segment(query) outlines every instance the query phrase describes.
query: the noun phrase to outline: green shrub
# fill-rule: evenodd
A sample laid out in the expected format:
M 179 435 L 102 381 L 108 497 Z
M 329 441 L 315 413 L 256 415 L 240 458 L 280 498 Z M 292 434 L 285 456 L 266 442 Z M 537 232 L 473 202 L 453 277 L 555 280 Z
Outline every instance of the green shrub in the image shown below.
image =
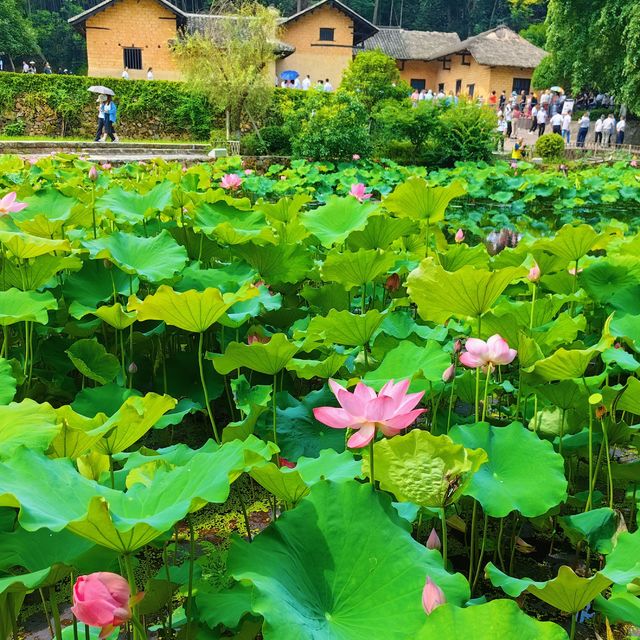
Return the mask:
M 564 155 L 565 144 L 561 135 L 554 133 L 546 134 L 537 139 L 535 147 L 536 153 L 544 159 L 561 159 Z
M 259 156 L 268 155 L 268 149 L 264 141 L 260 139 L 256 133 L 252 132 L 241 137 L 241 154 L 249 156 Z
M 305 102 L 304 106 L 289 115 L 285 126 L 292 140 L 292 152 L 294 156 L 322 160 L 330 160 L 349 159 L 354 153 L 364 157 L 370 154 L 371 146 L 368 123 L 368 113 L 364 106 L 354 97 L 347 93 L 327 94 L 313 92 Z
M 7 136 L 14 137 L 21 136 L 25 135 L 26 125 L 23 119 L 18 118 L 14 121 L 8 123 L 4 126 L 3 130 L 3 134 Z

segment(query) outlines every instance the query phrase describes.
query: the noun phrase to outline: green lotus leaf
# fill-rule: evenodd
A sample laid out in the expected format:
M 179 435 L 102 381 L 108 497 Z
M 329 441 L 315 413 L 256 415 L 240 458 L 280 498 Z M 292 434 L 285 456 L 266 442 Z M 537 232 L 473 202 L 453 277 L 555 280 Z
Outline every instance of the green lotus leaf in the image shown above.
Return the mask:
M 124 307 L 119 303 L 115 303 L 114 305 L 104 305 L 97 308 L 92 314 L 99 318 L 115 329 L 121 330 L 125 329 L 134 323 L 137 318 L 137 313 L 133 311 L 125 311 Z
M 195 598 L 198 620 L 203 622 L 213 629 L 220 625 L 233 629 L 237 627 L 245 615 L 251 613 L 251 604 L 254 588 L 246 586 L 241 583 L 236 583 L 230 588 L 220 592 L 205 582 L 198 586 Z
M 485 570 L 488 577 L 493 585 L 500 588 L 511 597 L 517 597 L 526 590 L 541 600 L 561 611 L 573 614 L 579 612 L 599 594 L 611 585 L 612 581 L 600 572 L 596 572 L 591 578 L 578 577 L 571 568 L 564 565 L 559 568 L 558 575 L 554 578 L 545 582 L 537 582 L 527 578 L 520 579 L 511 577 L 501 571 L 489 561 Z
M 359 230 L 351 232 L 347 239 L 347 243 L 350 248 L 355 250 L 362 249 L 382 249 L 386 250 L 396 239 L 409 234 L 415 230 L 415 223 L 409 219 L 404 219 L 392 218 L 386 215 L 373 215 L 368 220 L 366 226 L 363 230 Z
M 371 250 L 361 249 L 356 252 L 343 252 L 333 251 L 329 253 L 321 268 L 322 280 L 332 282 L 338 282 L 348 291 L 354 287 L 374 282 L 377 277 L 388 272 L 398 259 L 394 253 L 377 250 Z
M 313 266 L 312 256 L 305 246 L 300 244 L 291 244 L 269 245 L 260 246 L 249 243 L 234 247 L 234 251 L 257 271 L 262 279 L 269 284 L 294 283 L 304 279 L 311 270 Z
M 350 313 L 349 311 L 330 311 L 326 317 L 317 316 L 313 317 L 302 337 L 310 339 L 317 337 L 331 344 L 338 344 L 348 346 L 361 346 L 367 344 L 384 319 L 385 314 L 373 309 L 363 315 Z
M 47 238 L 43 238 L 26 233 L 20 232 L 0 231 L 0 242 L 17 258 L 24 260 L 47 254 L 51 254 L 57 252 L 71 252 L 71 246 L 68 240 L 56 240 Z
M 334 375 L 343 365 L 347 359 L 348 355 L 332 352 L 328 357 L 323 360 L 300 359 L 292 358 L 286 366 L 286 370 L 295 372 L 298 378 L 310 380 L 316 377 L 320 378 L 327 379 Z
M 105 193 L 96 199 L 96 210 L 103 214 L 110 214 L 117 224 L 127 224 L 134 225 L 149 217 L 164 211 L 171 203 L 174 185 L 170 181 L 165 180 L 144 193 L 137 190 L 128 191 L 117 185 L 111 185 Z
M 163 415 L 153 426 L 154 429 L 163 429 L 169 426 L 179 425 L 183 420 L 187 414 L 192 414 L 202 409 L 202 405 L 187 398 L 183 398 L 178 401 L 175 407 Z
M 621 315 L 617 312 L 613 318 L 610 326 L 612 334 L 618 337 L 624 338 L 630 341 L 631 345 L 636 352 L 640 352 L 640 332 L 639 328 L 640 324 L 640 315 L 633 315 L 629 314 Z
M 202 203 L 197 205 L 194 211 L 194 226 L 200 229 L 207 235 L 213 235 L 224 244 L 237 245 L 252 241 L 274 241 L 272 230 L 267 226 L 264 215 L 258 211 L 242 210 L 230 205 L 223 201 L 212 203 Z
M 13 402 L 0 407 L 0 459 L 10 458 L 20 446 L 25 446 L 35 451 L 42 452 L 47 449 L 60 429 L 54 409 L 47 403 L 39 404 L 32 400 L 27 398 L 18 403 Z
M 107 352 L 103 345 L 94 338 L 79 340 L 73 343 L 66 352 L 70 359 L 83 376 L 100 383 L 105 384 L 113 381 L 120 371 L 120 364 L 117 357 Z
M 308 301 L 310 308 L 323 315 L 327 314 L 332 310 L 340 311 L 345 310 L 350 310 L 349 293 L 345 291 L 344 287 L 336 283 L 326 284 L 319 287 L 313 287 L 309 285 L 305 285 L 299 294 Z
M 252 612 L 265 618 L 262 630 L 265 640 L 297 640 L 311 637 L 338 640 L 356 640 L 378 637 L 384 628 L 385 640 L 403 640 L 414 637 L 424 622 L 421 595 L 427 574 L 442 588 L 449 602 L 460 605 L 468 599 L 468 584 L 460 574 L 451 575 L 444 570 L 440 553 L 428 550 L 411 538 L 387 496 L 365 485 L 353 482 L 333 483 L 324 481 L 316 484 L 296 508 L 285 513 L 250 544 L 234 538 L 228 559 L 228 569 L 233 577 L 254 588 L 251 606 Z M 381 607 L 379 597 L 382 592 L 392 594 L 393 606 Z
M 41 289 L 46 286 L 52 288 L 60 283 L 54 277 L 63 270 L 68 273 L 79 270 L 83 264 L 80 258 L 74 255 L 65 256 L 49 255 L 41 255 L 19 265 L 8 260 L 4 261 L 4 278 L 7 285 L 24 291 Z
M 95 450 L 110 455 L 121 452 L 136 442 L 168 411 L 176 406 L 176 400 L 167 395 L 160 395 L 153 393 L 149 393 L 142 397 L 132 396 L 126 399 L 118 411 L 109 418 L 102 426 L 105 430 L 106 436 L 96 443 Z
M 628 411 L 636 415 L 640 415 L 640 380 L 631 376 L 626 379 L 626 388 L 618 399 L 617 408 L 623 411 Z
M 610 365 L 612 364 L 618 367 L 624 371 L 634 373 L 640 369 L 640 362 L 637 361 L 633 355 L 620 348 L 611 347 L 602 352 L 602 359 L 604 363 Z
M 640 626 L 640 598 L 629 592 L 625 586 L 621 585 L 613 585 L 609 598 L 605 599 L 602 595 L 598 595 L 594 600 L 593 606 L 596 611 L 602 614 L 612 623 L 618 623 L 620 622 L 629 623 L 635 626 Z
M 19 509 L 19 522 L 25 530 L 34 531 L 45 527 L 55 532 L 64 529 L 104 547 L 123 553 L 131 553 L 149 543 L 191 512 L 197 511 L 209 503 L 223 503 L 228 497 L 231 483 L 244 472 L 248 472 L 256 464 L 263 464 L 273 456 L 275 448 L 251 436 L 243 442 L 237 440 L 208 451 L 197 451 L 184 466 L 165 465 L 157 470 L 149 484 L 137 483 L 125 492 L 112 489 L 79 475 L 68 459 L 50 459 L 22 447 L 5 463 L 0 463 L 0 506 L 11 506 Z
M 554 450 L 552 443 L 541 439 L 517 421 L 505 427 L 494 427 L 486 423 L 453 427 L 449 434 L 453 442 L 474 449 L 484 449 L 489 459 L 471 478 L 464 492 L 478 500 L 487 514 L 492 517 L 501 518 L 516 510 L 526 517 L 530 518 L 542 515 L 566 499 L 568 484 L 564 474 L 564 458 Z
M 12 401 L 15 395 L 17 385 L 17 381 L 13 374 L 13 369 L 10 362 L 4 358 L 0 358 L 0 405 L 7 404 Z
M 385 355 L 379 367 L 373 371 L 367 372 L 363 378 L 366 383 L 379 391 L 382 386 L 391 379 L 398 380 L 407 378 L 414 379 L 419 378 L 432 382 L 440 382 L 444 371 L 451 363 L 450 354 L 446 353 L 440 344 L 432 340 L 427 340 L 425 344 L 419 346 L 405 339 L 400 344 Z
M 579 283 L 595 301 L 601 303 L 605 303 L 622 290 L 630 288 L 638 284 L 638 274 L 634 270 L 622 265 L 614 264 L 607 260 L 600 260 L 589 265 L 579 276 Z
M 568 516 L 559 516 L 558 521 L 567 537 L 574 546 L 585 540 L 593 551 L 603 554 L 609 554 L 613 548 L 618 525 L 616 511 L 604 507 L 586 512 Z
M 557 256 L 559 256 L 571 262 L 578 260 L 589 252 L 594 246 L 600 238 L 599 234 L 594 230 L 592 226 L 585 224 L 574 226 L 567 224 L 562 227 L 556 234 L 554 238 L 548 241 L 544 245 L 545 250 Z
M 473 475 L 487 460 L 487 454 L 481 449 L 472 450 L 454 442 L 447 435 L 435 436 L 426 431 L 415 429 L 408 434 L 378 441 L 374 446 L 375 478 L 379 482 L 382 489 L 391 493 L 400 501 L 412 502 L 423 507 L 442 508 L 456 501 L 465 490 Z M 367 464 L 364 472 L 369 473 Z
M 428 221 L 430 224 L 444 220 L 445 212 L 450 201 L 465 194 L 466 190 L 463 184 L 456 180 L 445 186 L 432 187 L 421 177 L 413 176 L 396 187 L 393 192 L 384 199 L 383 204 L 387 210 L 401 217 L 407 217 Z
M 258 420 L 263 413 L 267 411 L 267 406 L 254 405 L 245 412 L 245 416 L 242 420 L 234 422 L 229 422 L 225 427 L 222 433 L 222 442 L 225 443 L 234 440 L 245 440 L 254 433 Z
M 386 316 L 375 337 L 380 333 L 383 333 L 399 340 L 404 340 L 413 334 L 421 338 L 426 340 L 430 339 L 442 342 L 447 339 L 448 333 L 447 328 L 443 326 L 439 326 L 433 328 L 425 325 L 417 324 L 413 316 L 410 312 L 406 312 L 399 310 L 394 310 L 394 312 Z
M 453 272 L 465 266 L 471 265 L 472 266 L 486 269 L 489 264 L 489 255 L 484 244 L 479 244 L 471 248 L 464 244 L 458 244 L 448 247 L 447 252 L 438 253 L 438 259 L 442 267 L 449 272 Z
M 236 342 L 231 342 L 227 347 L 224 354 L 207 354 L 208 358 L 212 359 L 214 367 L 218 373 L 225 375 L 235 369 L 243 367 L 266 374 L 274 375 L 284 368 L 298 350 L 297 346 L 289 341 L 286 335 L 279 333 L 272 336 L 267 344 L 256 342 L 250 345 Z
M 353 454 L 349 451 L 345 451 L 338 453 L 332 449 L 323 449 L 317 457 L 308 457 L 302 456 L 297 459 L 295 470 L 299 473 L 304 482 L 309 486 L 311 486 L 323 480 L 330 480 L 334 482 L 339 482 L 351 480 L 361 475 L 361 461 L 355 460 Z
M 330 247 L 335 244 L 344 242 L 351 232 L 365 228 L 368 218 L 379 205 L 371 203 L 361 203 L 354 197 L 350 196 L 342 197 L 333 195 L 328 198 L 326 203 L 316 208 L 302 212 L 300 218 L 305 228 L 319 239 L 323 246 Z
M 595 348 L 568 350 L 564 348 L 560 348 L 550 356 L 539 360 L 533 365 L 523 370 L 529 373 L 533 373 L 546 381 L 560 381 L 572 378 L 581 378 L 590 362 L 600 352 Z
M 269 311 L 276 311 L 282 307 L 282 295 L 278 293 L 272 293 L 264 284 L 257 287 L 258 294 L 246 300 L 240 300 L 232 305 L 220 321 L 222 325 L 235 328 L 239 327 L 251 318 L 257 317 Z
M 423 627 L 419 634 L 415 636 L 415 640 L 430 640 L 434 638 L 451 639 L 458 638 L 468 640 L 491 640 L 513 638 L 520 640 L 567 640 L 568 636 L 563 628 L 552 622 L 542 622 L 525 614 L 514 600 L 499 599 L 483 604 L 463 608 L 457 607 L 448 603 L 437 607 L 426 619 Z
M 71 214 L 71 209 L 79 202 L 76 198 L 65 195 L 56 189 L 51 187 L 46 187 L 37 191 L 22 200 L 30 205 L 24 210 L 20 212 L 12 214 L 12 219 L 18 223 L 27 221 L 37 215 L 41 215 L 45 216 L 47 220 L 64 222 L 68 220 Z
M 48 324 L 48 310 L 53 310 L 58 308 L 58 302 L 50 292 L 46 291 L 41 293 L 33 291 L 22 291 L 12 288 L 5 291 L 0 291 L 0 325 L 5 327 L 19 322 L 26 321 L 35 322 L 41 324 Z
M 172 287 L 177 291 L 185 292 L 191 289 L 202 291 L 208 288 L 217 288 L 223 293 L 234 292 L 246 284 L 251 283 L 258 279 L 256 271 L 246 263 L 240 262 L 234 262 L 230 264 L 220 264 L 212 269 L 200 269 L 196 263 L 187 267 L 182 271 L 180 280 Z
M 57 419 L 61 426 L 59 431 L 51 443 L 49 455 L 53 457 L 67 457 L 74 460 L 88 451 L 109 431 L 114 427 L 110 425 L 105 426 L 107 415 L 100 413 L 91 419 L 74 411 L 68 404 L 55 410 Z
M 637 530 L 633 533 L 623 532 L 619 534 L 615 547 L 611 553 L 607 556 L 606 565 L 600 572 L 617 584 L 625 585 L 640 577 L 640 530 Z
M 187 254 L 186 249 L 178 244 L 166 230 L 162 230 L 159 235 L 147 238 L 139 236 L 135 234 L 118 231 L 106 236 L 83 242 L 84 246 L 88 249 L 92 259 L 108 259 L 118 266 L 124 272 L 131 275 L 137 275 L 146 280 L 154 283 L 169 279 L 181 271 L 187 260 Z
M 525 270 L 519 267 L 508 267 L 494 271 L 489 271 L 469 265 L 461 268 L 454 272 L 448 272 L 429 258 L 422 261 L 419 267 L 410 273 L 407 280 L 407 289 L 411 298 L 417 305 L 420 316 L 425 320 L 443 323 L 452 315 L 458 317 L 478 317 L 490 310 L 499 296 L 512 281 L 525 274 Z
M 110 416 L 116 413 L 126 399 L 131 396 L 139 396 L 143 395 L 139 391 L 122 387 L 114 383 L 112 383 L 99 387 L 86 387 L 77 394 L 71 406 L 74 411 L 91 418 L 95 417 L 98 413 L 103 413 Z
M 133 297 L 129 299 L 128 308 L 138 311 L 138 320 L 163 320 L 166 324 L 196 333 L 200 333 L 205 331 L 222 317 L 221 316 L 234 304 L 240 301 L 249 299 L 259 294 L 258 288 L 250 286 L 245 286 L 235 293 L 222 293 L 217 289 L 209 288 L 202 291 L 190 290 L 183 292 L 177 292 L 167 285 L 161 285 L 154 294 L 148 296 L 141 301 Z
M 230 380 L 230 384 L 236 406 L 247 414 L 253 406 L 270 406 L 272 389 L 272 385 L 251 385 L 244 374 Z
M 290 197 L 289 196 L 281 198 L 276 203 L 261 202 L 254 207 L 257 211 L 261 211 L 269 220 L 286 224 L 292 222 L 297 219 L 302 208 L 306 204 L 311 202 L 312 198 L 306 194 L 297 194 Z
M 250 472 L 250 476 L 259 484 L 279 500 L 292 505 L 296 504 L 309 492 L 309 488 L 295 469 L 284 468 L 280 468 L 275 464 L 270 462 L 265 465 L 255 468 Z

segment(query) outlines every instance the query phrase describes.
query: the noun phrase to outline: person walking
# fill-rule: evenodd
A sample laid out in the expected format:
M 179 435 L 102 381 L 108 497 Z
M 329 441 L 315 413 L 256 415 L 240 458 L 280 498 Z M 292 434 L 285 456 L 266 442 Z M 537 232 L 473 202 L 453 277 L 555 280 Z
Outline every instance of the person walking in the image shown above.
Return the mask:
M 333 91 L 333 87 L 328 78 L 325 79 L 324 88 L 324 92 L 331 92 Z
M 129 80 L 130 78 L 129 72 L 128 71 L 128 67 L 125 66 L 122 72 L 121 77 L 124 80 Z
M 506 137 L 509 138 L 511 137 L 512 129 L 513 112 L 513 108 L 510 102 L 506 102 L 504 110 L 504 118 L 506 122 L 507 127 L 506 128 Z
M 603 132 L 604 116 L 600 115 L 595 124 L 595 145 L 602 145 L 603 137 Z
M 96 142 L 103 142 L 102 137 L 106 130 L 104 105 L 106 104 L 107 96 L 103 94 L 100 94 L 96 101 L 98 104 L 98 124 L 96 134 L 94 140 Z
M 571 131 L 570 133 L 571 119 L 571 114 L 573 113 L 569 110 L 563 117 L 562 124 L 562 136 L 564 139 L 566 144 L 569 145 L 570 143 Z
M 43 73 L 48 75 L 52 74 L 52 69 L 49 63 L 47 62 L 46 62 L 43 69 Z
M 590 120 L 588 112 L 585 112 L 581 118 L 579 122 L 579 129 L 578 133 L 576 147 L 584 147 L 590 124 Z M 597 140 L 597 133 L 596 138 Z
M 531 110 L 531 125 L 529 131 L 531 133 L 535 132 L 538 126 L 537 119 L 537 115 L 539 110 L 537 105 L 532 105 Z
M 111 96 L 107 96 L 103 106 L 104 120 L 104 127 L 105 131 L 104 135 L 104 139 L 110 138 L 111 142 L 115 142 L 119 140 L 115 134 L 115 127 L 117 108 Z
M 498 100 L 497 93 L 494 89 L 490 95 L 488 99 L 488 103 L 491 107 L 495 108 L 497 104 Z
M 507 123 L 503 115 L 501 113 L 498 117 L 497 129 L 498 133 L 497 149 L 503 151 L 504 151 L 505 139 L 507 136 Z
M 504 113 L 504 108 L 506 101 L 506 92 L 503 90 L 501 93 L 499 100 L 499 109 L 503 111 Z
M 606 144 L 606 146 L 611 146 L 611 139 L 613 134 L 614 128 L 614 121 L 613 114 L 609 114 L 603 123 L 603 136 L 604 140 L 603 144 Z
M 152 67 L 149 67 L 147 71 L 147 80 L 151 80 L 150 81 L 154 79 L 154 75 L 153 72 Z
M 616 126 L 616 145 L 622 145 L 624 142 L 625 131 L 626 125 L 626 120 L 625 116 L 621 116 L 619 121 Z
M 551 118 L 550 122 L 552 127 L 552 132 L 555 134 L 561 135 L 563 120 L 563 116 L 557 111 Z
M 518 104 L 516 104 L 512 112 L 512 128 L 511 137 L 517 140 L 518 136 L 519 121 L 521 117 L 521 112 L 519 108 Z
M 311 85 L 311 82 L 310 75 L 307 74 L 303 80 L 302 83 L 302 90 L 306 91 L 310 89 Z
M 538 110 L 537 117 L 536 117 L 538 128 L 538 137 L 544 135 L 545 130 L 548 117 L 545 107 L 541 105 Z

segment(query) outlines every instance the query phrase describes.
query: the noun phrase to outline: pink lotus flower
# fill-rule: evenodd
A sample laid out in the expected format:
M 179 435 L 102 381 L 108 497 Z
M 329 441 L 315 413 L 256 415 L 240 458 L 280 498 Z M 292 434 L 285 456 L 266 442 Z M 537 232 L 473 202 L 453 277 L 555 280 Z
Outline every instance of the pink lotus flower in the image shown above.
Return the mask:
M 541 272 L 539 267 L 536 262 L 534 264 L 529 271 L 528 275 L 527 276 L 528 280 L 532 282 L 538 282 L 541 276 Z
M 98 572 L 83 576 L 79 576 L 73 588 L 73 604 L 72 611 L 78 620 L 90 626 L 101 627 L 100 638 L 107 637 L 115 628 L 132 618 L 131 606 L 139 601 L 145 594 L 139 593 L 132 599 L 129 585 L 126 579 L 117 574 L 106 572 Z
M 401 285 L 401 282 L 399 274 L 395 273 L 388 276 L 385 282 L 384 286 L 387 291 L 393 292 L 398 291 Z
M 38 160 L 39 159 L 35 156 L 31 156 L 28 160 L 29 164 L 33 166 L 37 164 Z
M 458 229 L 454 237 L 456 243 L 462 243 L 465 237 L 465 235 L 462 229 Z
M 413 423 L 426 409 L 413 409 L 420 401 L 425 392 L 406 394 L 411 381 L 407 379 L 396 383 L 392 379 L 384 385 L 378 394 L 370 387 L 360 382 L 352 393 L 333 380 L 328 382 L 341 407 L 318 407 L 313 410 L 316 419 L 329 427 L 343 429 L 352 429 L 357 431 L 348 439 L 347 446 L 354 448 L 362 448 L 369 444 L 375 436 L 376 429 L 380 430 L 384 435 L 392 437 Z
M 249 176 L 253 174 L 255 172 L 251 169 L 245 169 L 244 172 L 245 175 Z
M 427 615 L 431 614 L 434 609 L 439 606 L 446 603 L 446 598 L 442 590 L 438 587 L 436 583 L 431 580 L 428 576 L 422 594 L 422 605 Z
M 296 463 L 288 460 L 282 457 L 279 457 L 280 467 L 292 468 L 292 469 L 296 467 Z
M 463 345 L 461 340 L 457 338 L 454 342 L 454 352 L 455 354 L 459 354 L 461 352 Z
M 251 334 L 247 336 L 247 344 L 250 345 L 257 343 L 266 344 L 271 341 L 269 336 L 262 336 L 258 334 Z
M 488 367 L 492 369 L 497 365 L 505 365 L 511 363 L 515 358 L 518 352 L 514 349 L 510 349 L 508 344 L 498 333 L 489 338 L 486 342 L 477 338 L 468 338 L 465 344 L 466 351 L 460 355 L 460 362 L 470 368 L 475 368 L 482 367 L 484 371 Z
M 92 165 L 88 172 L 88 177 L 91 181 L 95 182 L 97 180 L 98 176 L 98 172 L 95 166 L 96 165 Z
M 220 185 L 223 189 L 234 190 L 239 189 L 242 184 L 242 179 L 238 175 L 234 174 L 226 174 L 221 179 Z
M 637 160 L 636 159 L 632 159 L 630 162 L 630 166 L 636 168 L 637 168 L 638 164 Z
M 518 163 L 514 161 L 513 160 L 510 164 L 511 169 L 515 170 L 516 169 L 518 168 Z
M 431 532 L 427 540 L 426 545 L 427 548 L 433 550 L 440 550 L 442 545 L 441 546 L 441 541 L 435 529 L 436 528 L 432 528 Z
M 358 153 L 352 155 L 352 159 L 353 161 L 357 161 L 361 159 L 361 157 Z
M 0 199 L 0 217 L 12 213 L 16 213 L 21 211 L 29 205 L 26 203 L 16 201 L 17 196 L 16 192 L 10 192 L 6 195 Z
M 453 380 L 455 376 L 455 363 L 453 363 L 443 372 L 442 376 L 442 380 L 446 383 L 449 382 Z
M 368 199 L 372 197 L 372 194 L 366 193 L 366 186 L 362 183 L 356 183 L 351 185 L 350 193 L 348 194 L 356 198 L 359 202 L 363 202 Z
M 106 171 L 110 170 L 112 167 L 111 163 L 106 162 L 101 165 L 101 168 Z

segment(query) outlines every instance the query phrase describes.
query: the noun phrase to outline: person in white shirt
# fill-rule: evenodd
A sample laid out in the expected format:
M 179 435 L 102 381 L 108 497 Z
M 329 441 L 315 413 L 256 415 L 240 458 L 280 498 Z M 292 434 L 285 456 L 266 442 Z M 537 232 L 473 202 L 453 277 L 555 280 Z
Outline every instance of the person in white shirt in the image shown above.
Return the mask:
M 537 129 L 537 117 L 538 109 L 537 105 L 533 105 L 531 109 L 531 126 L 529 132 L 532 133 Z
M 580 147 L 584 147 L 589 128 L 590 122 L 589 114 L 586 111 L 581 118 L 579 122 L 579 128 L 576 146 Z M 598 126 L 596 122 L 596 132 Z M 597 132 L 596 134 L 596 140 L 597 138 Z
M 595 124 L 595 145 L 602 144 L 603 136 L 603 132 L 604 116 L 601 114 Z
M 122 79 L 127 80 L 129 80 L 130 77 L 128 72 L 128 68 L 126 67 L 125 66 L 121 75 Z
M 302 89 L 306 91 L 307 89 L 308 91 L 311 86 L 311 80 L 309 75 L 306 75 L 302 82 Z
M 621 145 L 624 143 L 624 139 L 626 124 L 625 116 L 621 116 L 619 121 L 616 126 L 616 130 L 617 134 L 616 139 L 616 145 Z
M 444 92 L 441 90 L 440 90 L 437 95 L 437 99 L 439 100 L 443 100 L 446 96 Z
M 563 117 L 560 113 L 556 112 L 551 118 L 550 122 L 552 127 L 552 132 L 559 135 L 561 134 L 562 127 L 563 121 Z
M 325 78 L 324 88 L 324 92 L 331 92 L 333 91 L 333 87 L 330 82 L 328 78 L 326 80 Z
M 544 135 L 546 124 L 548 117 L 547 113 L 544 107 L 541 106 L 538 111 L 536 118 L 538 127 L 538 137 Z
M 602 127 L 604 142 L 608 146 L 610 146 L 614 128 L 614 119 L 612 114 L 609 114 L 603 123 L 603 129 Z
M 563 116 L 562 125 L 562 136 L 564 139 L 566 144 L 569 145 L 570 143 L 570 137 L 571 115 L 571 111 L 569 111 Z
M 300 89 L 301 87 L 301 83 L 299 77 L 294 78 L 293 87 L 295 89 Z
M 154 76 L 153 71 L 151 67 L 149 67 L 147 73 L 147 80 L 153 80 L 154 78 Z
M 425 99 L 426 100 L 430 101 L 433 100 L 434 96 L 434 95 L 431 89 L 429 89 L 426 94 Z

